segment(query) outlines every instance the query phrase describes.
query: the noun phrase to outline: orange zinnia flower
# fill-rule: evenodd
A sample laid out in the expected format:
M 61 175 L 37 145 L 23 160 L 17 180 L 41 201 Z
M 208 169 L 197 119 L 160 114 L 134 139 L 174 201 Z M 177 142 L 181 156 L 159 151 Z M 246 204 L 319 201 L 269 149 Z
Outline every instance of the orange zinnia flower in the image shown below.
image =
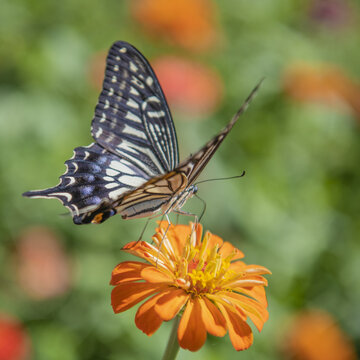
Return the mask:
M 308 101 L 321 102 L 331 106 L 338 107 L 340 103 L 349 107 L 357 118 L 360 119 L 360 85 L 349 77 L 342 69 L 331 65 L 323 64 L 315 65 L 303 63 L 290 65 L 285 71 L 284 82 L 284 87 L 286 94 L 295 99 L 304 102 Z
M 150 34 L 168 39 L 170 42 L 188 49 L 197 51 L 211 49 L 219 36 L 219 31 L 216 19 L 216 13 L 215 4 L 209 0 L 184 0 L 180 1 L 158 0 L 138 0 L 131 2 L 132 12 L 134 17 L 144 28 Z
M 163 56 L 153 60 L 152 63 L 153 67 L 157 75 L 163 90 L 172 108 L 185 114 L 192 119 L 197 116 L 204 116 L 214 111 L 220 103 L 223 90 L 222 81 L 216 72 L 204 64 L 199 63 L 175 56 Z
M 341 329 L 331 315 L 321 310 L 317 310 L 313 309 L 300 313 L 294 320 L 288 336 L 287 343 L 285 350 L 290 358 L 308 360 L 354 360 L 357 358 L 355 348 L 344 332 Z
M 243 253 L 217 236 L 207 231 L 202 240 L 202 226 L 198 224 L 195 231 L 195 225 L 170 225 L 166 222 L 162 222 L 153 237 L 154 245 L 141 241 L 128 243 L 123 250 L 143 259 L 149 263 L 130 261 L 121 263 L 113 269 L 111 285 L 117 286 L 112 290 L 112 305 L 115 313 L 123 312 L 148 297 L 153 296 L 139 307 L 135 317 L 135 322 L 138 328 L 150 336 L 159 328 L 163 321 L 171 320 L 178 314 L 182 314 L 178 329 L 178 339 L 180 347 L 194 351 L 199 350 L 206 340 L 207 332 L 216 336 L 224 336 L 228 330 L 232 344 L 236 350 L 245 350 L 252 344 L 253 338 L 252 331 L 246 320 L 250 318 L 260 332 L 268 317 L 267 302 L 264 287 L 268 282 L 261 275 L 271 273 L 266 268 L 256 265 L 247 265 L 238 259 L 243 258 Z

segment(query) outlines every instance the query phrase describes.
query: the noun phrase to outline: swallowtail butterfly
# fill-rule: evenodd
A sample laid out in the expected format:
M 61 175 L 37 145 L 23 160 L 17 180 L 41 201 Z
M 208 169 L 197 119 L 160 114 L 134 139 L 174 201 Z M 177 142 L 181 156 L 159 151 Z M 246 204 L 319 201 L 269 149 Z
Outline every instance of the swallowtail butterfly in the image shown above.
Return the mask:
M 258 84 L 226 127 L 197 152 L 179 164 L 177 139 L 173 122 L 165 97 L 155 74 L 147 60 L 138 50 L 128 43 L 120 41 L 113 44 L 107 56 L 105 76 L 102 89 L 92 122 L 91 133 L 95 141 L 88 146 L 74 148 L 74 156 L 65 162 L 67 170 L 60 178 L 60 182 L 57 186 L 43 190 L 24 192 L 24 196 L 36 198 L 56 198 L 70 210 L 75 224 L 100 223 L 118 213 L 125 219 L 147 217 L 155 215 L 167 215 L 172 211 L 179 212 L 184 203 L 197 191 L 195 181 L 240 116 L 244 112 L 260 85 Z

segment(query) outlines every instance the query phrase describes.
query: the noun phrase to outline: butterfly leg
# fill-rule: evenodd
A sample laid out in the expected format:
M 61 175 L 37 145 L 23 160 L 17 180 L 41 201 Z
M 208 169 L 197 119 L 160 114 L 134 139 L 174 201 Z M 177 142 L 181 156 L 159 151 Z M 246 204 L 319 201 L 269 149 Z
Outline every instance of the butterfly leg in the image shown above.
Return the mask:
M 195 230 L 196 229 L 199 222 L 198 216 L 195 214 L 191 213 L 181 210 L 174 210 L 173 212 L 179 215 L 190 216 L 190 217 L 194 217 L 194 222 L 191 234 L 192 235 Z M 201 216 L 202 217 L 203 213 Z
M 138 240 L 137 241 L 137 242 L 141 241 L 145 231 L 147 227 L 149 222 L 152 218 L 150 217 L 148 218 L 147 219 L 147 220 L 145 224 Z
M 159 215 L 156 214 L 156 215 L 149 217 L 148 217 L 144 227 L 137 242 L 141 241 L 145 231 L 150 221 L 151 220 L 159 216 Z M 160 222 L 162 222 L 165 216 L 166 215 L 162 215 Z M 169 221 L 168 217 L 167 220 Z
M 195 214 L 191 213 L 181 210 L 174 210 L 172 211 L 178 215 L 178 216 L 181 215 L 192 217 L 194 217 L 194 221 L 196 225 L 198 222 L 198 216 Z
M 166 235 L 169 229 L 171 224 L 168 214 L 164 214 L 163 217 L 165 216 L 167 221 L 168 221 L 168 225 L 163 235 L 158 247 L 158 254 L 156 262 L 156 266 L 157 266 L 160 250 L 161 248 Z

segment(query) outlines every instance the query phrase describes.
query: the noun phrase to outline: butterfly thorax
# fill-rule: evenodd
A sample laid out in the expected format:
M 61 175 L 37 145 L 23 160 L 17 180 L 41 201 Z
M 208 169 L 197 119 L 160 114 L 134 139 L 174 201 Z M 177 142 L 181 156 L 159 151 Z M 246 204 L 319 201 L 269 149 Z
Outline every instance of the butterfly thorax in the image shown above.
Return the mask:
M 167 214 L 173 211 L 180 211 L 181 209 L 188 199 L 195 195 L 198 190 L 198 189 L 196 185 L 192 185 L 186 188 L 186 189 L 176 196 L 174 198 L 172 202 L 164 212 L 164 214 Z
M 187 199 L 192 196 L 197 189 L 195 185 L 188 186 L 188 181 L 186 176 L 183 172 L 177 171 L 172 171 L 167 174 L 155 178 L 150 180 L 136 190 L 123 197 L 119 203 L 115 207 L 117 212 L 125 219 L 146 217 L 156 214 L 160 215 L 170 213 L 171 211 L 180 209 Z

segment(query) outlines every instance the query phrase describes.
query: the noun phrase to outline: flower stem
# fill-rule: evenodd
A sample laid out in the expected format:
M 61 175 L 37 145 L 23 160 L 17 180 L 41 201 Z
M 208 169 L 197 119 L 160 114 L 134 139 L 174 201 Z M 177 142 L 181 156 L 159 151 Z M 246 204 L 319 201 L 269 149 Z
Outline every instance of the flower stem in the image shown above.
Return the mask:
M 174 320 L 173 321 L 173 325 L 169 339 L 166 347 L 165 352 L 162 358 L 162 360 L 174 360 L 176 357 L 179 349 L 179 345 L 177 337 L 177 331 L 180 320 L 180 316 L 176 316 Z

